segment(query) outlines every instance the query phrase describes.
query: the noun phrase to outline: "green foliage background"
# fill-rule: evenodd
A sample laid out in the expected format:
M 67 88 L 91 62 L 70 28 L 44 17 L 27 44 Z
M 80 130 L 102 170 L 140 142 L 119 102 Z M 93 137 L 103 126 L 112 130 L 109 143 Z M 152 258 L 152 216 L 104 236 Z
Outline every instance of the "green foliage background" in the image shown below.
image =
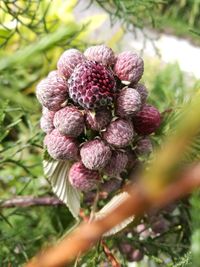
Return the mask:
M 98 27 L 102 17 L 90 18 L 77 23 L 72 11 L 77 1 L 63 1 L 59 0 L 53 1 L 11 1 L 5 0 L 0 2 L 1 7 L 0 14 L 0 145 L 0 198 L 2 202 L 6 199 L 22 195 L 41 196 L 52 195 L 50 187 L 43 175 L 41 161 L 43 151 L 42 146 L 43 135 L 39 128 L 39 121 L 41 109 L 35 97 L 35 86 L 39 80 L 56 67 L 56 61 L 63 50 L 74 46 L 82 50 L 88 45 L 88 37 L 93 30 Z M 64 235 L 75 223 L 67 208 L 63 206 L 57 207 L 43 207 L 0 209 L 0 266 L 20 266 L 43 247 L 53 243 Z M 110 15 L 111 21 L 121 20 L 128 31 L 133 25 L 142 28 L 150 22 L 152 26 L 161 29 L 170 28 L 174 33 L 188 36 L 198 42 L 199 36 L 189 33 L 189 28 L 196 32 L 199 26 L 200 1 L 194 1 L 164 1 L 151 0 L 135 1 L 133 6 L 132 1 L 91 1 L 91 4 L 98 4 Z M 161 68 L 159 63 L 147 60 L 143 79 L 150 91 L 149 102 L 157 106 L 165 118 L 161 129 L 153 139 L 156 145 L 161 145 L 165 136 L 169 135 L 181 111 L 182 105 L 192 97 L 200 87 L 199 82 L 185 76 L 176 64 L 165 66 Z M 188 242 L 185 256 L 177 250 L 173 260 L 178 262 L 167 266 L 189 266 L 192 252 L 197 263 L 200 249 L 199 219 L 199 192 L 192 196 L 190 210 L 193 206 L 191 214 L 192 220 L 186 223 L 187 227 L 193 227 L 191 253 Z M 89 266 L 98 266 L 99 262 L 103 257 L 99 248 L 95 248 L 81 260 Z M 200 143 L 198 137 L 189 156 L 189 161 L 199 159 Z M 150 259 L 161 266 L 162 260 L 150 255 Z M 111 246 L 116 240 L 111 239 L 107 241 Z M 149 240 L 149 246 L 154 247 Z M 170 108 L 173 112 L 167 112 Z M 154 243 L 155 247 L 160 245 Z

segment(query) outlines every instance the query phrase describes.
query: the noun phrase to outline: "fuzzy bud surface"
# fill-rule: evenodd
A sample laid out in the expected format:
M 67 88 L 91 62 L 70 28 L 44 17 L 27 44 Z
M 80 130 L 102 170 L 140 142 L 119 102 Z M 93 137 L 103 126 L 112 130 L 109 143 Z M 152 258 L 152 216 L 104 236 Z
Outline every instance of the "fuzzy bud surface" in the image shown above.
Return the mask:
M 113 151 L 111 158 L 107 164 L 104 169 L 104 171 L 107 175 L 112 177 L 115 176 L 119 176 L 121 172 L 125 169 L 128 162 L 128 155 L 127 157 L 126 153 L 119 151 Z
M 86 192 L 96 188 L 97 184 L 100 180 L 100 176 L 98 172 L 99 171 L 90 170 L 85 167 L 82 162 L 77 162 L 73 164 L 69 171 L 69 182 L 70 182 L 72 186 L 82 191 L 84 191 Z
M 141 139 L 137 142 L 136 153 L 140 155 L 147 154 L 151 153 L 153 151 L 153 147 L 151 141 L 148 137 L 144 137 L 146 138 Z
M 115 87 L 115 80 L 113 74 L 106 67 L 101 64 L 94 61 L 86 61 L 83 63 L 78 65 L 74 70 L 68 82 L 69 86 L 69 94 L 75 103 L 77 103 L 82 107 L 86 109 L 93 109 L 107 105 L 111 103 L 113 99 L 114 95 Z
M 61 109 L 55 113 L 54 120 L 54 124 L 55 128 L 59 130 L 59 132 L 70 137 L 76 137 L 80 135 L 83 132 L 84 128 L 84 117 L 82 113 L 75 107 L 66 107 L 62 109 Z
M 115 57 L 114 53 L 111 48 L 108 47 L 104 45 L 95 45 L 97 46 L 92 46 L 86 49 L 86 51 L 84 53 L 85 57 L 89 60 L 95 61 L 101 63 L 106 66 L 113 65 L 115 62 Z
M 137 84 L 137 85 L 132 88 L 135 88 L 140 95 L 141 99 L 142 105 L 144 105 L 148 96 L 148 91 L 145 85 L 144 85 L 140 83 Z
M 55 113 L 54 111 L 50 111 L 46 108 L 44 106 L 42 114 L 43 112 L 43 114 L 40 120 L 40 128 L 46 133 L 50 133 L 54 128 L 53 121 Z
M 66 80 L 60 76 L 59 76 L 57 71 L 54 71 L 51 75 L 44 79 L 39 82 L 36 89 L 36 95 L 38 99 L 38 100 L 43 106 L 52 111 L 56 111 L 60 109 L 63 102 L 67 99 L 68 91 Z
M 132 123 L 129 121 L 122 119 L 117 119 L 109 124 L 106 130 L 102 135 L 104 140 L 105 140 L 111 145 L 117 148 L 122 148 L 128 146 L 132 140 L 134 136 L 134 132 Z
M 117 56 L 116 62 L 114 67 L 114 71 L 118 78 L 123 81 L 127 81 L 131 83 L 137 83 L 141 78 L 143 74 L 144 68 L 144 64 L 142 58 L 137 55 L 136 53 L 130 51 L 126 51 L 121 53 Z
M 75 67 L 79 64 L 86 60 L 85 56 L 78 50 L 76 49 L 68 49 L 61 55 L 57 63 L 57 68 L 60 74 L 66 78 L 67 79 L 70 77 Z
M 148 135 L 156 131 L 160 125 L 161 121 L 161 117 L 159 111 L 154 106 L 148 105 L 144 105 L 144 106 L 141 111 L 138 112 L 133 118 L 133 122 L 134 128 L 137 133 L 141 135 Z
M 45 139 L 45 145 L 47 146 L 47 150 L 49 154 L 53 159 L 60 160 L 74 160 L 78 159 L 78 146 L 76 142 L 75 142 L 73 138 L 62 135 L 60 133 L 57 129 L 54 129 L 50 134 L 49 133 Z
M 80 153 L 82 161 L 86 168 L 93 170 L 99 170 L 103 168 L 106 165 L 110 158 L 112 153 L 109 146 L 105 144 L 102 140 L 96 139 L 95 140 L 89 141 L 84 144 L 80 151 Z
M 134 115 L 135 114 L 140 110 L 141 106 L 141 99 L 140 95 L 135 89 L 129 88 L 125 88 L 120 92 L 118 97 L 116 101 L 116 114 L 123 118 L 129 117 Z
M 92 130 L 99 131 L 105 128 L 110 122 L 112 118 L 112 114 L 110 110 L 105 108 L 101 108 L 103 109 L 98 110 L 94 113 L 88 111 L 86 115 L 86 123 L 89 129 L 90 127 Z

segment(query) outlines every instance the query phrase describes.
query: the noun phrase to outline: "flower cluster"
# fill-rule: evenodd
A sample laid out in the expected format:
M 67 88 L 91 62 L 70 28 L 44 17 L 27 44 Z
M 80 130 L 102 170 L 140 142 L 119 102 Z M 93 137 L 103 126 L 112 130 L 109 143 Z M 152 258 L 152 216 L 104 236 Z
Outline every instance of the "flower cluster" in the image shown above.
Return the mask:
M 139 155 L 150 152 L 152 148 L 151 142 L 148 136 L 156 131 L 160 124 L 161 120 L 160 114 L 157 108 L 146 103 L 148 92 L 144 84 L 138 83 L 143 74 L 144 66 L 143 59 L 134 52 L 129 51 L 115 55 L 111 48 L 104 45 L 91 46 L 83 53 L 75 49 L 70 49 L 64 52 L 59 59 L 57 65 L 57 70 L 50 72 L 48 76 L 37 85 L 36 93 L 37 97 L 43 108 L 43 112 L 41 120 L 41 128 L 46 134 L 44 141 L 44 145 L 52 158 L 56 160 L 69 160 L 73 162 L 69 174 L 69 182 L 76 188 L 84 192 L 92 190 L 99 184 L 103 182 L 103 177 L 107 177 L 107 180 L 120 177 L 121 173 L 134 167 L 135 155 Z

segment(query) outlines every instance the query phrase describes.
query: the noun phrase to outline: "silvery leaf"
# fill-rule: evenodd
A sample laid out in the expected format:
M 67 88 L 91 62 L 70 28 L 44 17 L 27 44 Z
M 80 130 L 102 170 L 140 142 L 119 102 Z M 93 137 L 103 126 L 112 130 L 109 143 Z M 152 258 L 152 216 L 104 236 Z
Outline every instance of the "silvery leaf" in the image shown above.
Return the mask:
M 71 185 L 68 180 L 68 173 L 71 166 L 71 162 L 69 161 L 58 161 L 51 159 L 44 159 L 43 161 L 43 165 L 44 173 L 47 178 L 51 184 L 52 188 L 52 189 L 55 194 L 62 202 L 66 204 L 73 216 L 77 219 L 79 214 L 80 208 L 80 192 Z
M 115 196 L 99 211 L 95 214 L 95 219 L 97 219 L 97 220 L 104 217 L 109 213 L 112 211 L 117 207 L 125 200 L 129 197 L 129 194 L 127 192 L 123 192 Z M 104 236 L 110 236 L 115 234 L 119 232 L 125 228 L 126 228 L 128 224 L 129 224 L 134 220 L 134 216 L 130 216 L 130 217 L 126 219 L 122 222 L 116 226 L 114 227 L 103 235 Z

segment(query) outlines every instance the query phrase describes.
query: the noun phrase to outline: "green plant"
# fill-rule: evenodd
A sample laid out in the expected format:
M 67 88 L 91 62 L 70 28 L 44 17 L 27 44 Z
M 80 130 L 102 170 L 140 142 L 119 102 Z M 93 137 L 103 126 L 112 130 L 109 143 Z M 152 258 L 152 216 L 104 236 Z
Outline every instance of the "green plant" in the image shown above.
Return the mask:
M 6 0 L 0 3 L 1 7 L 0 14 L 0 45 L 5 50 L 0 51 L 0 155 L 0 181 L 1 205 L 7 199 L 15 197 L 32 196 L 36 198 L 52 195 L 50 186 L 44 177 L 42 169 L 42 141 L 44 136 L 39 129 L 40 108 L 35 98 L 35 85 L 54 68 L 59 55 L 64 49 L 76 47 L 82 50 L 86 47 L 89 26 L 75 21 L 72 12 L 75 1 L 13 1 Z M 6 208 L 0 207 L 0 266 L 20 266 L 39 251 L 42 246 L 47 246 L 54 243 L 73 229 L 75 222 L 69 211 L 64 205 L 46 207 L 19 207 Z M 165 264 L 166 257 L 170 257 L 171 261 L 168 266 L 186 267 L 191 266 L 191 259 L 198 267 L 199 243 L 199 193 L 196 191 L 189 202 L 187 198 L 177 203 L 176 210 L 170 213 L 163 211 L 159 214 L 166 219 L 175 222 L 167 232 L 155 238 L 151 237 L 141 240 L 139 234 L 135 232 L 137 222 L 129 227 L 133 233 L 131 237 L 121 233 L 106 239 L 106 245 L 114 256 L 125 266 L 127 263 L 125 255 L 121 255 L 116 248 L 122 240 L 129 243 L 133 242 L 138 249 L 145 247 L 150 261 L 159 266 Z M 189 102 L 200 88 L 199 81 L 189 80 L 185 74 L 181 72 L 177 64 L 164 67 L 146 67 L 144 79 L 149 90 L 149 102 L 157 106 L 162 113 L 163 121 L 161 127 L 152 138 L 155 146 L 162 146 L 163 139 L 167 136 L 172 134 L 179 118 L 184 113 L 182 109 L 183 103 Z M 178 19 L 185 23 L 190 20 L 189 28 L 197 28 L 199 24 L 198 17 L 199 6 L 198 1 L 179 1 L 165 9 L 160 8 L 164 1 L 134 1 L 117 1 L 97 1 L 111 16 L 113 24 L 119 17 L 128 28 L 133 22 L 135 26 L 142 28 L 150 22 L 157 26 L 156 18 L 161 13 L 174 19 Z M 105 245 L 99 244 L 83 257 L 77 260 L 78 264 L 85 263 L 89 266 L 97 266 L 104 261 L 108 261 Z M 185 155 L 182 165 L 199 160 L 200 150 L 200 140 L 197 136 Z M 86 217 L 90 213 L 91 203 L 88 195 L 84 196 L 89 201 L 85 205 Z M 146 228 L 150 227 L 148 218 L 145 216 L 141 219 Z M 101 198 L 97 207 L 102 208 L 106 202 Z M 151 157 L 143 157 L 141 161 L 151 161 Z M 188 9 L 192 8 L 193 12 L 189 14 Z M 110 192 L 109 199 L 114 195 Z M 60 6 L 59 10 L 56 5 Z

